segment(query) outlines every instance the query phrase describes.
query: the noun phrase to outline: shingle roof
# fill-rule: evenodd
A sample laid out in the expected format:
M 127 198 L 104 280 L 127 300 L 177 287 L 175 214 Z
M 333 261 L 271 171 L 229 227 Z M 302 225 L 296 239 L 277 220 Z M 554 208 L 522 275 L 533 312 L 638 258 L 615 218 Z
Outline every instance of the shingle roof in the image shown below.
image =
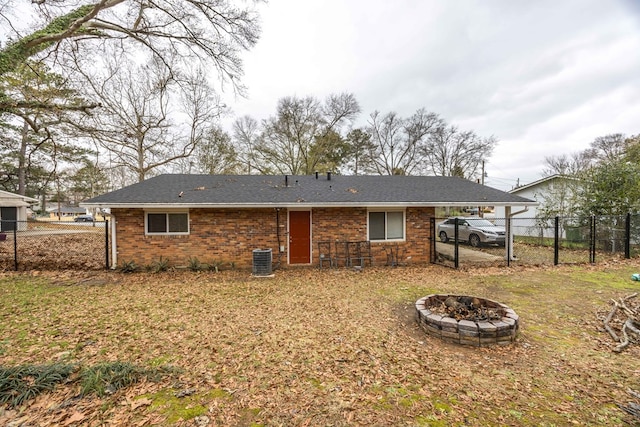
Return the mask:
M 457 177 L 413 176 L 350 176 L 332 175 L 330 179 L 325 175 L 288 176 L 285 184 L 285 176 L 233 175 L 198 175 L 169 174 L 158 176 L 85 201 L 81 206 L 110 207 L 164 207 L 168 206 L 183 207 L 222 207 L 325 206 L 409 206 L 520 205 L 535 205 L 537 202 Z
M 512 194 L 516 194 L 525 190 L 539 185 L 545 183 L 561 179 L 567 181 L 580 182 L 580 179 L 569 175 L 559 174 L 553 174 L 555 175 L 548 176 L 532 182 L 523 185 L 515 188 L 508 192 Z
M 58 213 L 58 212 L 62 213 L 81 214 L 86 214 L 86 209 L 80 207 L 63 206 L 58 209 L 58 207 L 47 208 L 47 212 L 49 212 Z

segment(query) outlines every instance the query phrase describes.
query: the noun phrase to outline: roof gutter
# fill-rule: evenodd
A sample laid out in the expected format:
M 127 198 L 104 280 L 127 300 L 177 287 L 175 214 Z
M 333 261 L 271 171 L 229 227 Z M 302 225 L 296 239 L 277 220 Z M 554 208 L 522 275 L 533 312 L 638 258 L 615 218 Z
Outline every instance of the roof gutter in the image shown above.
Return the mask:
M 527 212 L 529 210 L 529 206 L 527 205 L 525 205 L 524 209 L 523 209 L 519 211 L 513 212 L 508 215 L 509 217 L 510 218 L 516 215 Z
M 274 208 L 278 207 L 291 208 L 301 208 L 324 207 L 330 208 L 349 207 L 430 207 L 473 206 L 482 203 L 482 205 L 503 206 L 526 206 L 525 211 L 530 206 L 537 206 L 539 202 L 489 202 L 485 201 L 481 202 L 474 201 L 466 202 L 426 202 L 330 202 L 324 203 L 320 202 L 312 203 L 301 202 L 295 203 L 278 202 L 268 203 L 245 203 L 247 204 L 231 203 L 227 204 L 223 203 L 110 203 L 106 202 L 98 203 L 80 203 L 80 207 L 101 208 L 163 209 L 164 208 L 178 209 L 197 208 Z M 525 212 L 520 210 L 518 213 Z

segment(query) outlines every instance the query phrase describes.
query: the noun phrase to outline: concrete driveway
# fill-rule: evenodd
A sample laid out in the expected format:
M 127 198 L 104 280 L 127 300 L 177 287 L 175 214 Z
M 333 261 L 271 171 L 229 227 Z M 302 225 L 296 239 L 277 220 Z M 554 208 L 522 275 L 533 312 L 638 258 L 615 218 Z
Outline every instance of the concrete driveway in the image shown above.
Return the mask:
M 504 260 L 506 255 L 504 256 L 499 256 L 468 248 L 464 245 L 460 244 L 458 249 L 459 253 L 459 259 L 466 262 L 476 263 L 489 262 L 494 262 Z M 452 243 L 445 243 L 437 241 L 436 244 L 436 252 L 445 258 L 445 259 L 454 260 L 454 255 L 455 245 Z

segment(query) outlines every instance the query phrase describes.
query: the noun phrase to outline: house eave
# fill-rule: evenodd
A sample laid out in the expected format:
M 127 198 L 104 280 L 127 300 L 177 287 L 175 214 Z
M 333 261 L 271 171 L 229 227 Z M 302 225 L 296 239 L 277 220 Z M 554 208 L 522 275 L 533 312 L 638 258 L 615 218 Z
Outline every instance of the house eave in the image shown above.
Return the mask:
M 36 203 L 40 200 L 27 196 L 17 194 L 8 192 L 3 190 L 0 190 L 0 199 L 3 200 L 20 200 L 27 203 L 31 204 L 32 203 Z
M 521 201 L 513 202 L 474 201 L 460 202 L 441 202 L 416 201 L 412 202 L 329 202 L 325 203 L 299 202 L 294 203 L 288 202 L 254 203 L 80 203 L 81 207 L 91 208 L 130 209 L 194 209 L 198 208 L 207 209 L 221 208 L 244 209 L 279 208 L 295 209 L 306 208 L 341 208 L 348 207 L 352 208 L 361 207 L 371 208 L 380 207 L 435 207 L 494 206 L 536 206 L 540 203 L 534 201 L 530 202 Z
M 521 192 L 538 186 L 545 183 L 553 181 L 559 179 L 567 180 L 568 181 L 581 182 L 582 180 L 578 178 L 569 175 L 559 174 L 553 174 L 555 175 L 548 176 L 521 186 L 508 191 L 508 193 L 512 194 L 516 194 Z

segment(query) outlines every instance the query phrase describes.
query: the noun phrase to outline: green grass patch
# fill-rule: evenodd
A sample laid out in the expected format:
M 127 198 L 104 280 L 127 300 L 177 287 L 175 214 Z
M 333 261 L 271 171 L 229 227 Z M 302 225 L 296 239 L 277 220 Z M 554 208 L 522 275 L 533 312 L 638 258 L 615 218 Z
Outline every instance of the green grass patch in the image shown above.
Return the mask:
M 154 381 L 159 381 L 164 375 L 179 373 L 179 370 L 171 366 L 166 365 L 149 368 L 144 368 L 125 362 L 107 362 L 86 368 L 81 371 L 81 395 L 85 396 L 91 394 L 95 394 L 101 397 L 115 393 L 119 389 L 127 387 L 138 382 L 144 378 Z
M 76 366 L 71 364 L 54 364 L 50 365 L 24 365 L 13 367 L 0 367 L 0 404 L 8 404 L 9 407 L 15 407 L 36 396 L 45 391 L 51 391 L 59 384 L 69 378 L 76 368 Z
M 118 390 L 138 382 L 145 376 L 145 370 L 128 363 L 122 362 L 111 362 L 100 364 L 83 369 L 81 375 L 81 395 L 85 396 L 91 394 L 95 394 L 101 397 L 106 395 L 115 393 Z
M 175 368 L 167 367 L 160 367 L 149 369 L 141 368 L 126 362 L 109 362 L 79 369 L 78 377 L 72 380 L 71 375 L 78 369 L 78 365 L 61 363 L 38 365 L 22 365 L 11 367 L 0 366 L 0 404 L 6 404 L 10 407 L 16 407 L 46 391 L 52 391 L 59 383 L 80 381 L 80 396 L 94 394 L 101 397 L 112 394 L 121 389 L 140 381 L 143 377 L 156 381 L 165 375 L 176 372 Z
M 173 424 L 181 420 L 187 421 L 204 414 L 208 413 L 207 403 L 216 399 L 230 399 L 231 395 L 225 391 L 220 389 L 215 389 L 202 393 L 195 393 L 180 397 L 180 393 L 174 389 L 165 389 L 156 393 L 140 395 L 137 399 L 151 399 L 153 403 L 149 406 L 149 410 L 158 412 L 166 416 L 167 423 Z

